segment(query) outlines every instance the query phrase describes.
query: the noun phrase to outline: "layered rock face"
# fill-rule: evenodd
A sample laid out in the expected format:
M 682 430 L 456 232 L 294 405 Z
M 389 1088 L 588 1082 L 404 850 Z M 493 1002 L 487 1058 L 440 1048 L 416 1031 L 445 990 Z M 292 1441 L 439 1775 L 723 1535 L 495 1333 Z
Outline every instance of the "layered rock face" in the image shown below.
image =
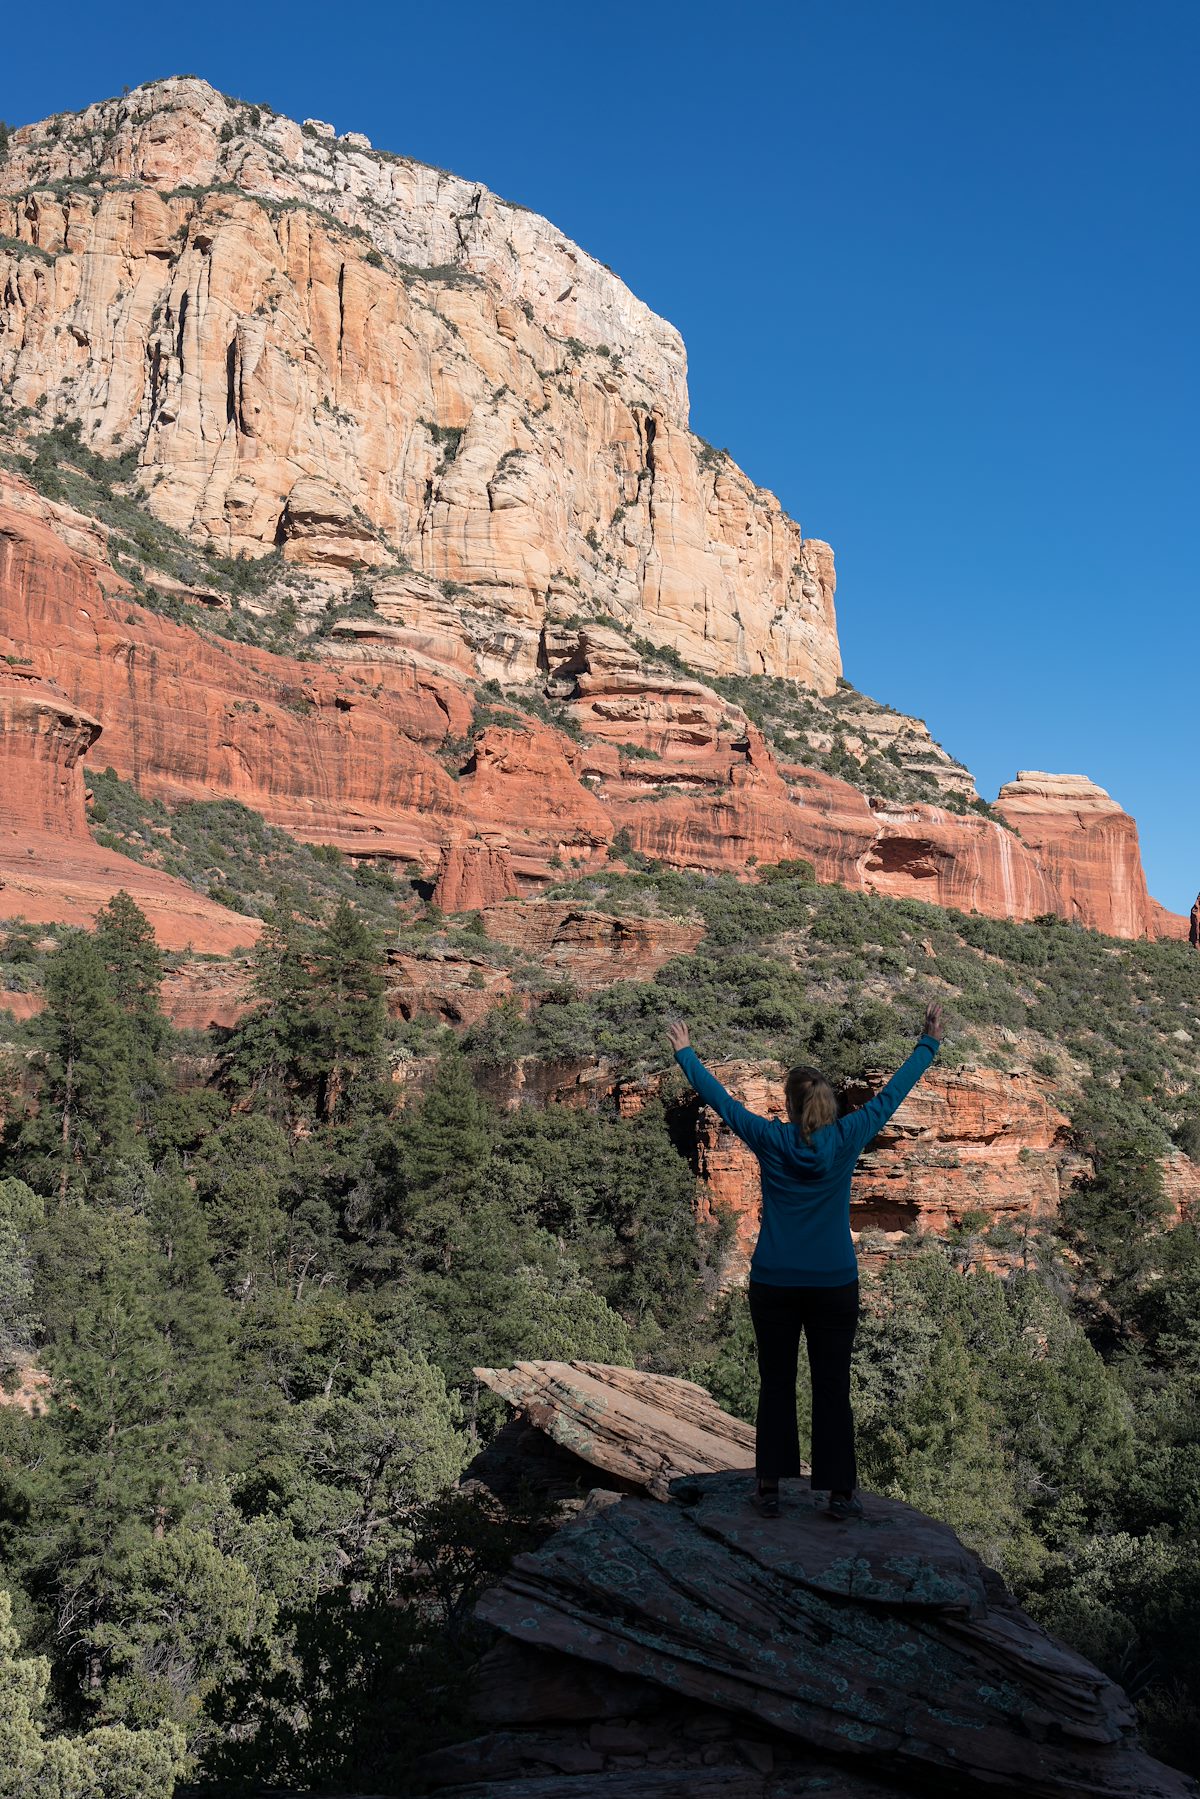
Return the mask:
M 19 795 L 22 820 L 34 831 L 74 838 L 87 837 L 81 757 L 101 732 L 98 721 L 73 706 L 61 691 L 15 667 L 0 672 L 0 802 L 8 810 Z
M 535 672 L 542 623 L 586 610 L 615 614 L 704 669 L 783 674 L 829 692 L 839 672 L 829 547 L 807 543 L 775 499 L 688 431 L 684 345 L 610 272 L 534 214 L 500 201 L 483 187 L 229 101 L 199 80 L 174 79 L 13 134 L 0 188 L 0 266 L 0 375 L 17 403 L 76 417 L 94 448 L 137 447 L 146 501 L 160 518 L 231 553 L 257 555 L 280 544 L 287 558 L 333 574 L 358 565 L 420 572 L 397 583 L 408 628 L 449 628 L 484 673 Z
M 521 1556 L 479 1603 L 477 1615 L 501 1634 L 479 1667 L 471 1709 L 479 1735 L 426 1757 L 420 1771 L 428 1786 L 455 1799 L 653 1799 L 792 1799 L 818 1790 L 839 1799 L 882 1799 L 916 1791 L 968 1796 L 1016 1790 L 1045 1799 L 1185 1798 L 1195 1785 L 1141 1750 L 1128 1697 L 1097 1669 L 1039 1628 L 951 1530 L 906 1505 L 867 1494 L 861 1522 L 834 1524 L 805 1480 L 783 1482 L 782 1516 L 764 1522 L 750 1505 L 752 1433 L 692 1384 L 595 1364 L 528 1363 L 476 1373 L 515 1406 L 523 1430 L 473 1464 L 469 1478 L 501 1497 L 522 1470 L 550 1495 L 593 1490 L 559 1507 L 561 1522 L 539 1549 Z M 538 1456 L 538 1434 L 555 1453 Z
M 173 803 L 204 797 L 237 797 L 298 834 L 424 859 L 431 812 L 450 822 L 463 815 L 451 778 L 430 752 L 448 733 L 467 729 L 472 709 L 462 686 L 394 662 L 343 669 L 278 657 L 177 625 L 127 598 L 128 589 L 105 563 L 65 549 L 50 518 L 30 517 L 28 488 L 0 474 L 0 651 L 12 652 L 52 680 L 104 727 L 102 758 L 147 795 Z
M 1141 863 L 1136 824 L 1103 789 L 1084 777 L 1024 771 L 1000 789 L 996 808 L 1020 831 L 1023 842 L 1036 852 L 1052 882 L 1060 903 L 1052 909 L 1109 934 L 1125 937 L 1154 935 L 1150 902 Z
M 615 979 L 640 982 L 650 980 L 668 961 L 695 950 L 705 931 L 699 920 L 613 915 L 582 908 L 568 902 L 542 901 L 491 907 L 484 913 L 483 924 L 489 938 L 513 948 L 581 989 L 605 987 Z
M 60 685 L 38 677 L 23 654 L 11 654 L 12 638 L 0 622 L 0 780 L 0 919 L 19 916 L 36 923 L 87 924 L 119 889 L 125 888 L 147 912 L 164 947 L 176 949 L 189 945 L 220 955 L 253 941 L 259 930 L 257 921 L 238 917 L 173 878 L 98 846 L 87 827 L 82 757 L 101 734 L 101 722 Z M 0 512 L 0 594 L 18 603 L 31 596 L 30 577 L 62 578 L 64 592 L 90 592 L 87 562 L 50 531 L 19 514 L 19 528 L 9 528 Z M 15 1011 L 29 1013 L 28 995 L 13 996 Z M 83 629 L 91 622 L 86 608 L 79 608 Z
M 558 626 L 542 638 L 550 692 L 563 702 L 577 736 L 531 719 L 477 731 L 464 760 L 447 761 L 445 745 L 469 737 L 474 703 L 461 665 L 371 634 L 325 661 L 282 657 L 181 625 L 137 604 L 104 556 L 104 528 L 40 497 L 19 477 L 0 473 L 0 654 L 51 682 L 104 729 L 94 754 L 149 796 L 171 803 L 216 797 L 237 798 L 306 841 L 331 842 L 349 853 L 410 860 L 429 873 L 435 899 L 447 911 L 481 909 L 564 870 L 599 869 L 619 853 L 619 842 L 678 867 L 737 871 L 790 856 L 809 858 L 821 881 L 1019 919 L 1057 910 L 1128 935 L 1183 934 L 1187 923 L 1146 902 L 1114 911 L 1111 891 L 1143 892 L 1133 821 L 1108 802 L 1101 832 L 1059 813 L 1049 856 L 990 819 L 927 805 L 888 809 L 834 776 L 778 761 L 744 713 L 704 683 L 648 665 L 620 634 L 600 625 Z M 1082 859 L 1062 898 L 1055 871 L 1071 868 L 1073 833 L 1080 838 Z
M 723 457 L 688 433 L 684 351 L 676 333 L 546 221 L 444 173 L 226 99 L 200 81 L 178 78 L 15 133 L 0 178 L 0 375 L 15 404 L 78 422 L 85 444 L 137 453 L 136 490 L 152 512 L 199 544 L 254 555 L 273 548 L 312 577 L 297 629 L 314 632 L 329 598 L 356 582 L 354 615 L 322 626 L 301 659 L 273 655 L 212 636 L 202 615 L 219 597 L 148 567 L 142 575 L 197 619 L 194 631 L 134 604 L 109 564 L 106 529 L 0 474 L 6 549 L 0 591 L 2 648 L 104 727 L 99 756 L 156 799 L 236 797 L 303 839 L 415 863 L 445 911 L 481 910 L 564 872 L 596 871 L 629 848 L 679 867 L 746 872 L 755 864 L 807 856 L 823 881 L 1023 920 L 1050 911 L 1123 936 L 1184 934 L 1187 925 L 1146 898 L 1133 823 L 1102 791 L 1071 777 L 1021 777 L 1002 798 L 1019 832 L 935 804 L 889 805 L 811 767 L 780 761 L 737 705 L 630 639 L 676 650 L 703 675 L 784 675 L 811 694 L 809 747 L 841 741 L 926 778 L 931 792 L 974 798 L 974 783 L 918 722 L 839 689 L 832 557 Z M 540 690 L 563 711 L 570 733 L 531 718 L 471 729 L 481 676 Z

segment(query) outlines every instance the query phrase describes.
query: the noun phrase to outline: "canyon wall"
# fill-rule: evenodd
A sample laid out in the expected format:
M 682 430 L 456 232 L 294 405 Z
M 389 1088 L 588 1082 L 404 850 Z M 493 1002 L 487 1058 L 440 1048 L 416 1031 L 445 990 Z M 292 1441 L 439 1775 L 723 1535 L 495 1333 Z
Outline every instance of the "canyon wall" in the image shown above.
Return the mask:
M 408 626 L 448 628 L 484 674 L 533 674 L 543 623 L 585 612 L 612 614 L 705 669 L 787 675 L 829 692 L 840 673 L 829 546 L 809 545 L 776 500 L 688 430 L 685 358 L 679 334 L 545 220 L 452 176 L 230 101 L 199 80 L 173 79 L 14 133 L 0 181 L 0 378 L 14 403 L 79 420 L 86 443 L 103 450 L 137 449 L 140 491 L 157 517 L 230 555 L 272 551 L 336 581 L 370 568 L 396 574 Z
M 1145 882 L 1135 821 L 1101 788 L 1083 776 L 1021 771 L 1015 780 L 1002 786 L 995 805 L 1002 816 L 1020 832 L 1022 842 L 1035 852 L 1053 883 L 1058 903 L 1050 909 L 1114 936 L 1184 935 L 1184 919 L 1172 920 L 1170 928 L 1162 928 L 1153 913 Z
M 174 78 L 13 133 L 0 177 L 0 379 L 15 432 L 0 480 L 0 649 L 14 675 L 0 725 L 5 770 L 4 911 L 51 917 L 54 882 L 34 839 L 57 833 L 76 859 L 71 916 L 111 878 L 83 823 L 82 755 L 168 804 L 227 795 L 304 839 L 416 865 L 444 910 L 479 909 L 637 853 L 685 868 L 750 874 L 756 864 L 806 856 L 822 881 L 1021 920 L 1050 912 L 1120 936 L 1186 935 L 1188 925 L 1147 897 L 1133 820 L 1083 777 L 1023 774 L 1003 790 L 995 817 L 936 803 L 974 801 L 973 780 L 915 721 L 839 689 L 832 553 L 688 428 L 686 361 L 678 334 L 551 224 L 465 180 L 221 95 L 202 81 Z M 933 801 L 901 805 L 784 755 L 708 679 L 736 673 L 786 677 L 819 704 L 807 736 L 815 758 L 836 739 L 926 777 Z M 293 654 L 275 655 L 214 632 L 204 609 L 230 602 L 170 573 L 129 520 L 142 505 L 179 546 L 271 558 L 247 616 L 294 609 Z M 39 493 L 18 471 L 50 421 L 77 425 L 82 443 L 115 458 L 124 535 Z M 483 678 L 534 698 L 533 713 L 476 719 Z M 245 943 L 248 927 L 190 896 L 214 943 Z M 122 565 L 148 589 L 149 607 L 112 568 L 118 541 Z
M 446 910 L 484 907 L 566 872 L 600 869 L 632 849 L 675 866 L 751 873 L 754 864 L 806 856 L 822 881 L 1021 920 L 1052 911 L 1121 936 L 1186 935 L 1188 926 L 1146 898 L 1133 822 L 1106 797 L 1053 811 L 1050 832 L 1026 799 L 1019 836 L 994 819 L 932 805 L 890 806 L 817 769 L 780 762 L 746 714 L 703 682 L 650 664 L 617 631 L 593 625 L 558 626 L 541 639 L 547 691 L 562 704 L 565 729 L 529 716 L 471 728 L 477 697 L 462 669 L 406 644 L 357 635 L 320 658 L 280 656 L 171 620 L 139 603 L 105 557 L 103 527 L 41 497 L 21 477 L 0 471 L 0 652 L 10 668 L 48 684 L 91 725 L 90 757 L 168 804 L 217 797 L 237 798 L 304 840 L 331 843 L 353 855 L 389 857 L 418 866 Z M 16 830 L 46 828 L 43 787 L 7 781 L 9 869 Z M 82 776 L 59 825 L 77 841 L 82 817 Z M 12 756 L 27 733 L 13 716 L 3 720 Z M 52 778 L 63 788 L 78 758 Z

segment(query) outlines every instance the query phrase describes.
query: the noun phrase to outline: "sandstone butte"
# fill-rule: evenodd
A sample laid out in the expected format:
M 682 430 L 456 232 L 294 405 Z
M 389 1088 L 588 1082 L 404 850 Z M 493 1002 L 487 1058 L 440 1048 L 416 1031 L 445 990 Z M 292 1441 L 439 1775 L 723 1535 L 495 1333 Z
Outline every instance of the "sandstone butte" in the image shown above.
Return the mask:
M 0 383 L 14 408 L 75 421 L 92 450 L 136 456 L 136 491 L 150 512 L 198 546 L 253 556 L 274 550 L 312 581 L 302 624 L 352 588 L 370 599 L 291 659 L 214 635 L 197 603 L 193 628 L 139 604 L 110 566 L 105 527 L 40 497 L 19 474 L 0 475 L 0 651 L 91 719 L 89 755 L 168 803 L 231 795 L 304 839 L 418 864 L 451 911 L 533 894 L 553 871 L 602 867 L 618 841 L 673 865 L 712 870 L 807 855 L 823 881 L 1021 919 L 1052 911 L 1121 936 L 1186 935 L 1188 924 L 1147 898 L 1133 820 L 1082 777 L 1022 776 L 1001 795 L 998 820 L 929 804 L 890 807 L 811 767 L 781 763 L 753 725 L 704 678 L 729 673 L 785 676 L 814 696 L 832 694 L 839 676 L 832 556 L 730 461 L 689 432 L 685 350 L 676 332 L 549 223 L 468 181 L 226 97 L 193 78 L 176 78 L 13 132 L 0 177 Z M 67 794 L 50 828 L 40 775 L 7 781 L 0 802 L 0 913 L 51 916 L 53 879 L 33 883 L 22 835 L 33 828 L 59 838 L 64 916 L 85 917 L 113 878 Z M 212 953 L 253 933 L 194 894 L 129 875 L 162 932 Z M 456 757 L 482 678 L 551 694 L 573 725 L 491 723 Z M 896 714 L 850 728 L 916 746 L 939 788 L 973 794 L 970 777 L 913 721 Z M 5 766 L 45 761 L 51 740 L 19 730 Z M 694 678 L 637 651 L 633 635 L 684 658 Z M 175 598 L 187 589 L 148 568 L 145 577 Z

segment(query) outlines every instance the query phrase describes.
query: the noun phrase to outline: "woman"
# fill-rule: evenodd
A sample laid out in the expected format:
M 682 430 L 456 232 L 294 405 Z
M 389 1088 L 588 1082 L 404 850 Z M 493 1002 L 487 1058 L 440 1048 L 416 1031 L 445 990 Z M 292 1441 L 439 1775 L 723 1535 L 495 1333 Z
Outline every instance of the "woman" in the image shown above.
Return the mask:
M 757 1501 L 763 1516 L 779 1516 L 779 1479 L 801 1474 L 795 1395 L 799 1340 L 805 1333 L 812 1388 L 812 1488 L 829 1493 L 829 1513 L 837 1519 L 863 1516 L 858 1498 L 850 1391 L 850 1363 L 859 1310 L 857 1266 L 849 1220 L 850 1180 L 859 1156 L 929 1066 L 941 1045 L 942 1007 L 931 1003 L 917 1047 L 877 1095 L 841 1119 L 829 1080 L 811 1066 L 791 1069 L 785 1084 L 787 1122 L 756 1116 L 729 1095 L 691 1049 L 687 1026 L 675 1020 L 667 1031 L 676 1059 L 693 1089 L 755 1153 L 761 1170 L 762 1222 L 751 1266 L 749 1304 L 757 1343 L 760 1384 L 756 1455 Z

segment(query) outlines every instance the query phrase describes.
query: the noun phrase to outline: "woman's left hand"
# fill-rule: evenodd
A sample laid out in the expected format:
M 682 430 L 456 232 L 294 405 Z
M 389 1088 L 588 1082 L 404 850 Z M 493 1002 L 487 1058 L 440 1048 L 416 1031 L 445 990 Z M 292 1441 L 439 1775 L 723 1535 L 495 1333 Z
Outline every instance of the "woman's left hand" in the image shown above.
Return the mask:
M 690 1036 L 688 1026 L 681 1020 L 675 1019 L 668 1022 L 667 1034 L 673 1052 L 677 1052 L 682 1049 L 690 1046 Z

